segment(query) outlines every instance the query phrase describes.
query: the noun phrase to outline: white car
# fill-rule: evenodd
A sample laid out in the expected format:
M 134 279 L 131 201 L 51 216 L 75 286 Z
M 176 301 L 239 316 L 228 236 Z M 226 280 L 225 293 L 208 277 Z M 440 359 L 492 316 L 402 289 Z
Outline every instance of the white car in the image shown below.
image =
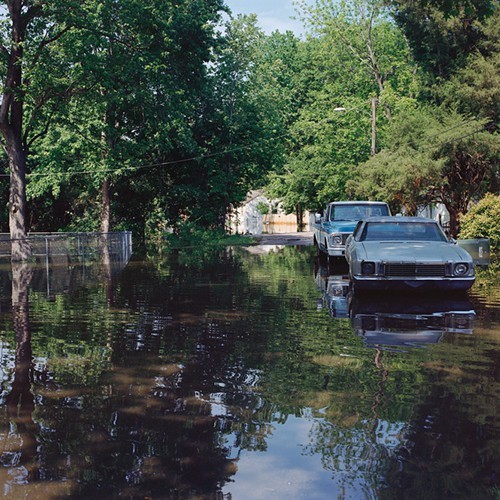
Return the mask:
M 354 290 L 444 290 L 463 291 L 469 289 L 475 281 L 474 263 L 470 254 L 446 236 L 438 223 L 432 219 L 417 217 L 373 217 L 359 221 L 353 233 L 346 241 L 346 259 L 349 265 L 349 275 Z

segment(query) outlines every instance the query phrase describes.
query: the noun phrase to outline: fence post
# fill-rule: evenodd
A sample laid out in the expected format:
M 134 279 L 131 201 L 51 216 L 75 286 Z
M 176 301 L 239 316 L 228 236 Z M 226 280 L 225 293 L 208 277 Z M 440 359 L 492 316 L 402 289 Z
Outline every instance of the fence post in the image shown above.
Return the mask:
M 46 261 L 46 269 L 47 289 L 47 296 L 50 296 L 50 278 L 49 257 L 49 248 L 48 239 L 49 238 L 45 237 L 45 241 Z

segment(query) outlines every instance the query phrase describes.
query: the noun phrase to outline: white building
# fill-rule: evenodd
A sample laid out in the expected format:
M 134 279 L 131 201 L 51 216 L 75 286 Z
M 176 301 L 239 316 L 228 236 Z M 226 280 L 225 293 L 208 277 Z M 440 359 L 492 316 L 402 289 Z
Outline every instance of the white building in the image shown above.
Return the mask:
M 234 209 L 231 215 L 228 219 L 228 225 L 232 233 L 247 234 L 275 233 L 296 232 L 298 229 L 297 218 L 295 214 L 288 214 L 284 213 L 281 203 L 277 200 L 271 200 L 265 196 L 261 190 L 256 190 L 248 193 L 245 201 L 238 207 Z M 309 219 L 309 213 L 304 212 L 304 222 L 307 226 Z

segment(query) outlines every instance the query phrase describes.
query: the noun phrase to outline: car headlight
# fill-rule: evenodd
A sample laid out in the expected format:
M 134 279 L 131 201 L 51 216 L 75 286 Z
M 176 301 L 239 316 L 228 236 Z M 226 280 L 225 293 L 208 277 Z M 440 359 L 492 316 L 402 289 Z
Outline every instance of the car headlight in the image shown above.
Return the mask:
M 341 245 L 342 243 L 342 236 L 338 234 L 334 234 L 330 235 L 330 241 L 331 245 Z
M 464 263 L 459 263 L 454 265 L 454 275 L 457 276 L 462 276 L 466 275 L 469 269 L 469 268 L 468 264 Z
M 373 262 L 362 262 L 361 266 L 361 270 L 362 274 L 368 275 L 372 275 L 375 274 L 375 263 Z

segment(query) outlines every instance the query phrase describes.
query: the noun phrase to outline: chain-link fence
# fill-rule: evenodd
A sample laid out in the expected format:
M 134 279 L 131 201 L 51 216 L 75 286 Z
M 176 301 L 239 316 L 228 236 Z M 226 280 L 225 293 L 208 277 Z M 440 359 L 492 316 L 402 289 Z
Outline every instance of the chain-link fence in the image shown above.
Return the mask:
M 32 250 L 32 256 L 37 260 L 49 262 L 53 264 L 69 262 L 74 263 L 83 263 L 100 259 L 104 251 L 108 252 L 113 261 L 128 261 L 132 251 L 132 234 L 128 231 L 104 233 L 99 232 L 91 233 L 30 233 L 27 238 Z M 9 234 L 0 234 L 0 257 L 10 257 L 11 249 L 11 240 Z
M 124 258 L 129 257 L 132 247 L 132 233 L 129 231 L 119 231 L 121 232 L 103 233 L 30 233 L 27 238 L 31 246 L 32 254 L 35 258 L 65 256 L 72 261 L 77 261 L 94 260 L 100 256 L 102 251 L 103 245 L 106 246 L 110 254 L 118 256 L 123 254 Z M 10 257 L 11 243 L 10 235 L 6 234 L 0 234 L 0 257 Z
M 87 283 L 104 277 L 108 280 L 117 275 L 124 269 L 132 255 L 132 236 L 130 231 L 106 233 L 43 233 L 29 234 L 28 239 L 32 252 L 33 276 L 30 287 L 35 291 L 44 291 L 49 296 L 72 289 L 77 289 Z M 0 297 L 8 294 L 11 279 L 9 271 L 10 267 L 11 240 L 9 235 L 0 234 L 0 263 L 4 261 L 4 266 L 0 266 Z

